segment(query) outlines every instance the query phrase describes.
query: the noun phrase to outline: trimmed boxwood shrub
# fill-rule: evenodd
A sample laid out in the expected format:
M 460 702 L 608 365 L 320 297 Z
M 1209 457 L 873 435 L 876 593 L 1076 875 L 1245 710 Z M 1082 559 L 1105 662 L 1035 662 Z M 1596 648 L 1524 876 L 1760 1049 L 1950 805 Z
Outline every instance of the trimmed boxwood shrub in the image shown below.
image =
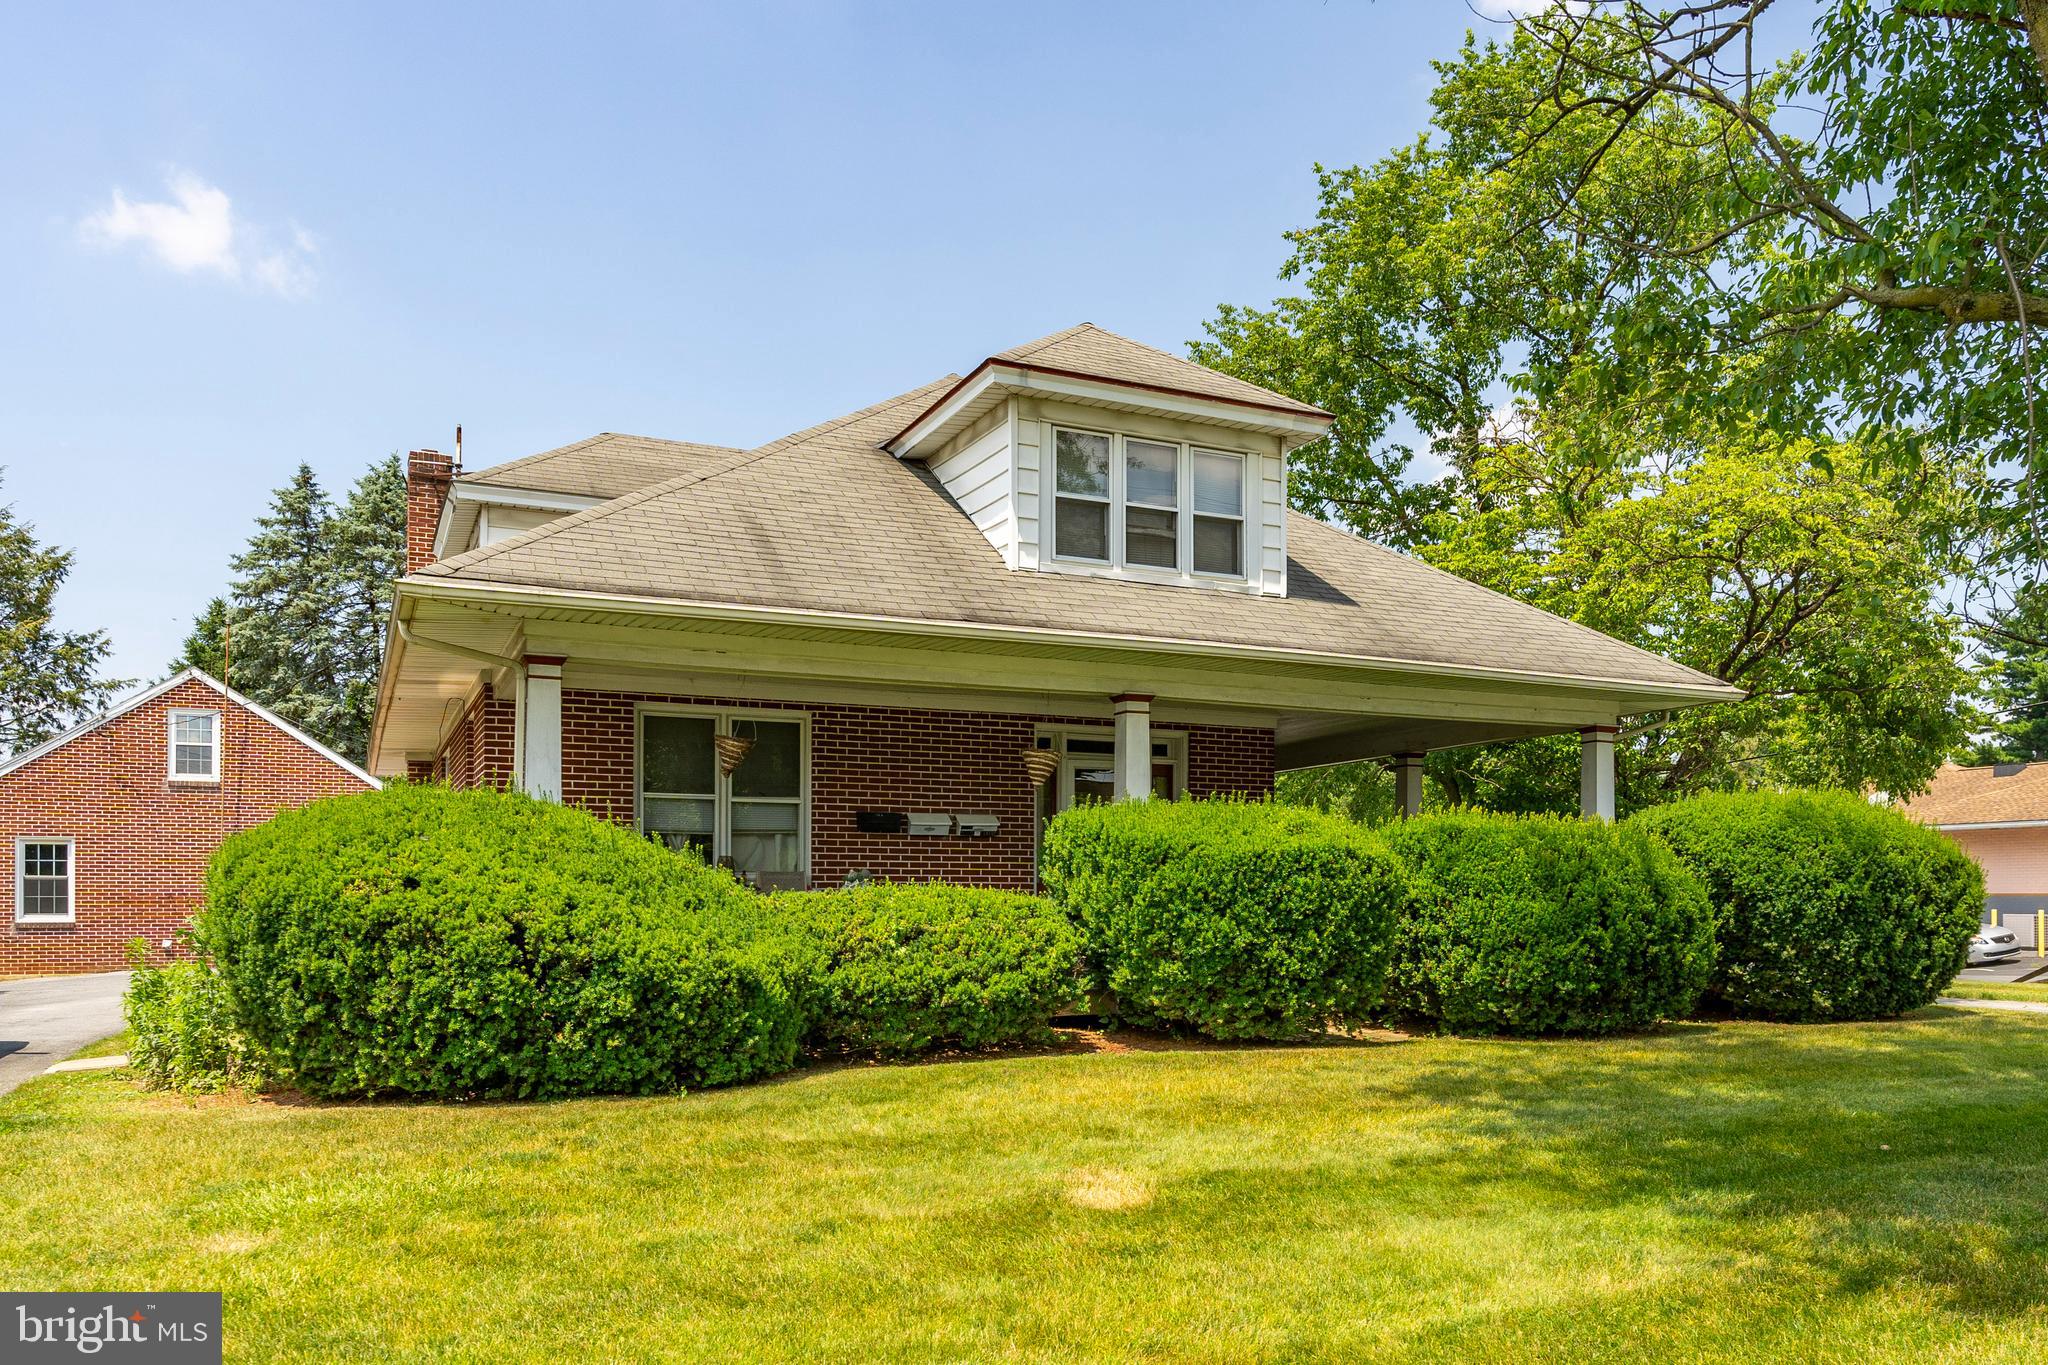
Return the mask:
M 1382 995 L 1395 916 L 1406 889 L 1401 872 L 1376 835 L 1347 820 L 1308 809 L 1232 799 L 1149 801 L 1075 807 L 1052 820 L 1044 840 L 1043 873 L 1050 893 L 1083 930 L 1092 968 L 1116 997 L 1119 1015 L 1135 1024 L 1185 1026 L 1217 1038 L 1292 1038 L 1368 1017 Z
M 511 793 L 403 785 L 316 802 L 226 840 L 210 866 L 197 936 L 218 967 L 239 1024 L 291 1082 L 316 1095 L 523 1096 L 658 1092 L 737 1081 L 791 1066 L 801 1029 L 779 948 L 760 939 L 758 900 L 728 876 L 581 812 Z
M 1949 983 L 1966 960 L 1968 940 L 1983 916 L 1983 877 L 1975 862 L 1941 834 L 1848 793 L 1797 792 L 1706 795 L 1644 811 L 1629 822 L 1662 836 L 1703 881 L 1715 907 L 1720 953 L 1710 992 L 1737 1015 L 1793 1021 L 1854 1020 L 1888 1017 L 1929 1004 Z
M 1407 869 L 1412 888 L 1397 938 L 1387 1004 L 1391 1009 L 1463 1032 L 1599 1034 L 1644 1027 L 1691 1012 L 1709 976 L 1713 945 L 1711 915 L 1703 888 L 1655 837 L 1640 829 L 1556 816 L 1513 816 L 1461 811 L 1413 818 L 1384 830 Z
M 969 1048 L 1050 1038 L 1049 1019 L 1078 998 L 1079 935 L 1058 908 L 1035 896 L 936 884 L 918 884 L 775 894 L 768 911 L 795 939 L 809 1044 L 889 1055 L 915 1054 L 947 1043 Z

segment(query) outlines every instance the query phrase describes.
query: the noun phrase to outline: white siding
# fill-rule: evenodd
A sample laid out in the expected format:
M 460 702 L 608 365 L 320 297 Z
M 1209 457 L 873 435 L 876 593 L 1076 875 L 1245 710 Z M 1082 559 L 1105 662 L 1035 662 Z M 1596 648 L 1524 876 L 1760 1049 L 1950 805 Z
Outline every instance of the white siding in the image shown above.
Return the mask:
M 1041 509 L 1041 478 L 1043 442 L 1043 424 L 1034 418 L 1026 420 L 1019 412 L 1017 404 L 1013 399 L 1008 405 L 1013 433 L 1016 535 L 1017 539 L 1016 568 L 1035 570 L 1040 567 L 1041 528 L 1044 524 Z
M 1013 480 L 1010 427 L 1006 405 L 948 444 L 928 465 L 934 475 L 1012 569 L 1018 566 L 1013 514 Z
M 466 550 L 508 539 L 539 527 L 568 514 L 564 511 L 486 504 L 480 508 L 471 544 L 462 548 Z
M 1247 522 L 1259 528 L 1257 574 L 1261 592 L 1266 595 L 1285 596 L 1287 591 L 1286 513 L 1287 501 L 1285 460 L 1279 453 L 1265 454 L 1258 461 L 1260 468 L 1258 517 Z

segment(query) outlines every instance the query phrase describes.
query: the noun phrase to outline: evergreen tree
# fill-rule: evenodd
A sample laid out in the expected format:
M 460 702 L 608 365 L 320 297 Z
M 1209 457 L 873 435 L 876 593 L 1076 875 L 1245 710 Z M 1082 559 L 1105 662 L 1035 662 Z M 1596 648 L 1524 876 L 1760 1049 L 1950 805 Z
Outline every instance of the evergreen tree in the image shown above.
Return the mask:
M 225 652 L 228 605 L 225 597 L 215 596 L 196 619 L 178 654 L 170 663 L 169 670 L 174 673 L 189 668 L 197 668 L 215 678 L 234 685 L 225 675 Z
M 101 707 L 128 682 L 98 677 L 98 670 L 112 648 L 104 631 L 68 632 L 57 630 L 52 623 L 53 598 L 69 572 L 72 553 L 38 543 L 33 526 L 17 520 L 11 506 L 0 505 L 0 753 L 23 751 L 52 736 L 83 715 Z
M 1983 634 L 1991 653 L 1980 670 L 1979 688 L 1992 718 L 1987 733 L 1980 735 L 1968 760 L 1975 763 L 2018 762 L 2048 759 L 2048 648 L 2038 642 L 2048 637 L 2048 585 L 2036 582 L 2021 589 L 2010 607 Z
M 331 521 L 327 539 L 330 585 L 338 604 L 332 627 L 339 709 L 328 743 L 359 760 L 366 754 L 394 582 L 403 573 L 406 508 L 405 475 L 396 453 L 374 464 L 358 481 Z
M 237 689 L 324 742 L 336 732 L 341 712 L 341 680 L 333 630 L 341 602 L 326 538 L 333 509 L 309 465 L 301 464 L 291 481 L 274 493 L 270 510 L 260 518 L 246 549 L 231 562 L 235 573 L 227 616 L 232 629 L 230 664 Z

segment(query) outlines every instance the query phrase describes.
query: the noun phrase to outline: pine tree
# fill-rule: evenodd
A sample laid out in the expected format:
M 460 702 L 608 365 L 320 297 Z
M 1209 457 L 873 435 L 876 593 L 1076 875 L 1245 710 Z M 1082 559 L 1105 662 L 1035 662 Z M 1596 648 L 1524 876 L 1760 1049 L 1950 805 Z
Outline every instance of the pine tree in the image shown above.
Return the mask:
M 406 508 L 405 475 L 396 453 L 373 465 L 354 486 L 347 500 L 331 520 L 327 537 L 330 585 L 338 605 L 332 628 L 339 708 L 328 743 L 358 760 L 366 756 L 394 580 L 403 573 Z
M 52 736 L 83 715 L 104 706 L 114 693 L 129 685 L 126 681 L 100 678 L 97 672 L 112 648 L 104 631 L 68 632 L 57 630 L 52 623 L 53 599 L 71 569 L 72 553 L 38 543 L 32 525 L 17 520 L 12 507 L 0 504 L 0 753 L 20 752 Z
M 259 521 L 246 549 L 231 562 L 236 575 L 229 598 L 228 623 L 232 626 L 231 662 L 235 688 L 325 742 L 336 731 L 341 713 L 341 683 L 333 630 L 341 605 L 326 541 L 332 508 L 309 465 L 301 464 L 291 481 L 274 493 L 270 510 Z
M 196 668 L 219 680 L 232 683 L 225 676 L 225 652 L 228 605 L 225 597 L 217 596 L 210 600 L 203 612 L 195 619 L 178 655 L 170 662 L 169 671 L 174 673 L 190 668 Z
M 1979 736 L 1969 759 L 1974 763 L 2024 762 L 2048 758 L 2048 649 L 2040 642 L 2048 638 L 2048 587 L 2031 583 L 2018 592 L 2012 605 L 1984 636 L 1991 653 L 1980 669 L 1980 690 L 1993 719 L 1986 733 Z

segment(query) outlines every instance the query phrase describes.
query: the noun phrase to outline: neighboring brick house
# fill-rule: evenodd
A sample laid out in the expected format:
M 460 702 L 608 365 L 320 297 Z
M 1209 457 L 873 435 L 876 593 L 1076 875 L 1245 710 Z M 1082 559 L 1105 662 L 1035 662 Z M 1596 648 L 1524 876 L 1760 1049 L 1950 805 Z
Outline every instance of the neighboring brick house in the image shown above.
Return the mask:
M 1972 766 L 1944 765 L 1934 776 L 1926 792 L 1900 804 L 1907 816 L 1938 829 L 1978 861 L 1985 874 L 1986 921 L 2001 920 L 2018 930 L 2024 946 L 2034 947 L 2035 915 L 2048 911 L 2048 762 Z
M 855 413 L 749 450 L 608 434 L 470 474 L 435 451 L 408 460 L 407 575 L 398 583 L 371 744 L 372 772 L 522 788 L 580 806 L 676 847 L 692 846 L 767 885 L 837 885 L 853 874 L 1031 887 L 1042 820 L 1078 800 L 1269 791 L 1278 770 L 1388 757 L 1412 809 L 1426 750 L 1558 732 L 1582 736 L 1581 809 L 1612 817 L 1614 736 L 1621 717 L 1740 697 L 1721 682 L 1293 513 L 1286 495 L 1290 454 L 1327 433 L 1331 417 L 1312 407 L 1083 323 Z
M 0 763 L 0 974 L 101 971 L 125 966 L 128 943 L 138 937 L 162 948 L 200 905 L 206 863 L 225 836 L 322 796 L 364 791 L 377 783 L 368 773 L 198 670 L 186 670 L 36 748 Z

